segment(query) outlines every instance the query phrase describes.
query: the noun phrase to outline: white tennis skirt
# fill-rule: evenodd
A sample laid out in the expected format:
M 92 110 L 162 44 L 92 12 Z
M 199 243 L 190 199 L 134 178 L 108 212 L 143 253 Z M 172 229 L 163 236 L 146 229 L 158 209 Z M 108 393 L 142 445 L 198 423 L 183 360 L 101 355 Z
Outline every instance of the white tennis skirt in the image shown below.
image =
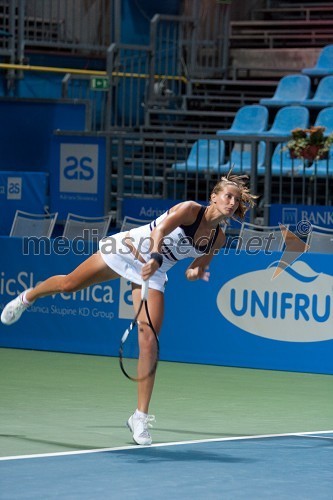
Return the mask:
M 107 265 L 119 275 L 128 280 L 139 285 L 142 285 L 141 270 L 144 264 L 140 262 L 123 242 L 127 232 L 121 232 L 105 238 L 99 241 L 99 246 L 100 254 Z M 164 293 L 167 277 L 166 273 L 158 269 L 149 280 L 149 288 L 155 289 Z

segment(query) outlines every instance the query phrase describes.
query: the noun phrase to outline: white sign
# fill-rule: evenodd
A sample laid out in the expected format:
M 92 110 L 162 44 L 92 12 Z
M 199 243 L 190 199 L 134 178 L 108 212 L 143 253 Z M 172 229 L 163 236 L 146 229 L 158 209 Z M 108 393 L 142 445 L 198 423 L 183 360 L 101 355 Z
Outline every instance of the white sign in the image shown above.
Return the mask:
M 98 144 L 86 144 L 64 143 L 60 145 L 60 192 L 84 193 L 95 194 L 97 193 L 98 185 Z
M 132 291 L 131 282 L 124 278 L 120 278 L 120 283 L 119 306 L 119 319 L 134 319 L 134 311 L 132 299 Z
M 274 340 L 289 342 L 315 342 L 333 339 L 333 276 L 315 272 L 304 262 L 298 260 L 284 270 L 276 279 L 272 280 L 275 263 L 264 269 L 251 272 L 237 276 L 223 285 L 217 296 L 217 306 L 222 315 L 234 325 L 252 334 Z
M 7 199 L 10 200 L 21 200 L 22 196 L 22 177 L 8 177 L 7 182 Z

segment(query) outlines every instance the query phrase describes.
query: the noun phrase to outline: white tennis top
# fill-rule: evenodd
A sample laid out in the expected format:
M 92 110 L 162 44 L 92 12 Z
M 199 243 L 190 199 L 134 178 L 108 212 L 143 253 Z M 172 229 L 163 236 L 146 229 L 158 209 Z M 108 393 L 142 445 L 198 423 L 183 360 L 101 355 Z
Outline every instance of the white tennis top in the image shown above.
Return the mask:
M 154 228 L 164 220 L 168 213 L 166 212 L 152 222 L 125 232 L 121 232 L 103 239 L 99 243 L 99 247 L 101 255 L 107 265 L 121 276 L 133 282 L 141 285 L 142 281 L 141 276 L 141 270 L 143 263 L 139 261 L 125 243 L 125 239 L 130 239 L 131 244 L 140 254 L 143 259 L 147 262 L 150 258 L 150 243 L 151 233 Z M 204 214 L 205 207 L 201 207 L 195 222 L 191 225 L 187 226 L 179 226 L 164 238 L 161 250 L 163 257 L 163 261 L 162 265 L 149 280 L 149 287 L 163 291 L 167 278 L 166 274 L 169 269 L 174 266 L 177 262 L 186 258 L 197 258 L 208 252 L 214 243 L 218 235 L 219 229 L 219 225 L 214 229 L 210 238 L 203 238 L 194 244 L 194 236 Z

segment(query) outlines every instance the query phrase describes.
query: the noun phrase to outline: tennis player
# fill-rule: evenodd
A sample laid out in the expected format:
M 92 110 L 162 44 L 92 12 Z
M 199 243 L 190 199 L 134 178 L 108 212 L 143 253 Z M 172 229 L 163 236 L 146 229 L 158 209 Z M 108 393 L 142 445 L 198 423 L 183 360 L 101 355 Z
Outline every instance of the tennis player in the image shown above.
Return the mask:
M 186 278 L 191 281 L 201 279 L 209 281 L 208 267 L 213 257 L 225 243 L 225 235 L 220 226 L 226 224 L 229 218 L 236 217 L 243 219 L 248 208 L 254 205 L 255 195 L 251 194 L 247 186 L 247 177 L 234 175 L 230 171 L 226 177 L 222 177 L 212 190 L 209 206 L 203 206 L 193 201 L 179 203 L 149 224 L 107 237 L 100 241 L 99 251 L 90 257 L 69 274 L 52 276 L 34 287 L 26 290 L 5 306 L 1 316 L 2 323 L 10 325 L 17 321 L 25 310 L 38 299 L 58 293 L 68 293 L 75 292 L 95 284 L 122 277 L 132 282 L 132 293 L 134 308 L 138 310 L 141 298 L 141 281 L 149 279 L 149 289 L 148 302 L 151 320 L 158 334 L 162 325 L 164 310 L 164 290 L 167 279 L 166 273 L 175 263 L 185 258 L 193 259 L 186 271 Z M 138 382 L 138 399 L 136 411 L 128 418 L 127 425 L 132 433 L 134 442 L 141 445 L 151 445 L 152 439 L 149 431 L 150 423 L 155 418 L 148 413 L 153 389 L 155 376 Z M 144 362 L 145 357 L 142 353 L 146 354 L 153 347 L 140 341 L 140 362 Z M 145 323 L 146 314 L 143 310 L 140 318 L 140 329 L 149 328 Z

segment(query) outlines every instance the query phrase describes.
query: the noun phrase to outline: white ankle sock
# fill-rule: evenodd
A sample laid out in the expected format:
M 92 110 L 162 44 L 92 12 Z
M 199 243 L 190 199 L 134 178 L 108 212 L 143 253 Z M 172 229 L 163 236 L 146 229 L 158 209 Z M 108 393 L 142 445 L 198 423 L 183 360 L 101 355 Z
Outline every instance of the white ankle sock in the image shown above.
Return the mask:
M 135 417 L 136 416 L 140 418 L 147 417 L 147 414 L 146 413 L 139 411 L 141 410 L 136 409 L 135 413 Z
M 29 306 L 33 303 L 31 302 L 29 302 L 26 297 L 26 291 L 25 291 L 22 296 L 22 301 L 24 305 Z

